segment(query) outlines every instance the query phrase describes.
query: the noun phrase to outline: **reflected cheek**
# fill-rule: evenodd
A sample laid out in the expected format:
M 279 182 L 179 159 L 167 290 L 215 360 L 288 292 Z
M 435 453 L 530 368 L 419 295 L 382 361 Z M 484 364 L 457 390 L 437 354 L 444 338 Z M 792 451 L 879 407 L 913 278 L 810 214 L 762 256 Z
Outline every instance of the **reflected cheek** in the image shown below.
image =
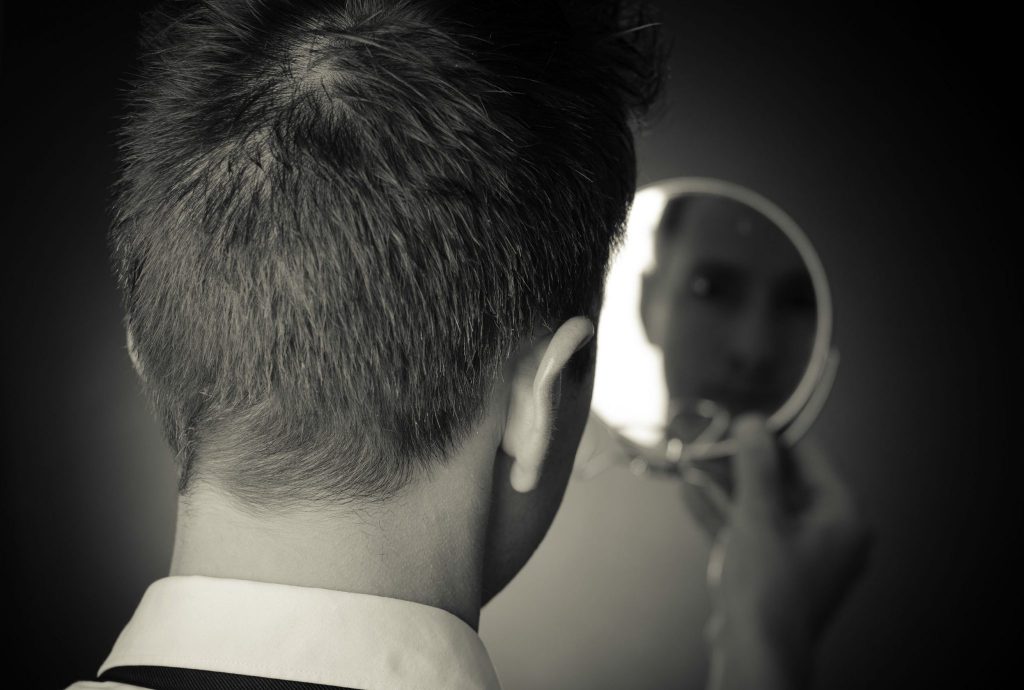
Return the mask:
M 814 323 L 797 323 L 787 331 L 780 345 L 780 350 L 781 367 L 786 375 L 792 379 L 798 379 L 803 373 L 809 363 L 814 342 Z
M 711 375 L 722 367 L 727 352 L 730 329 L 726 320 L 708 315 L 692 314 L 687 318 L 681 318 L 675 321 L 669 331 L 663 356 L 667 376 L 682 385 Z

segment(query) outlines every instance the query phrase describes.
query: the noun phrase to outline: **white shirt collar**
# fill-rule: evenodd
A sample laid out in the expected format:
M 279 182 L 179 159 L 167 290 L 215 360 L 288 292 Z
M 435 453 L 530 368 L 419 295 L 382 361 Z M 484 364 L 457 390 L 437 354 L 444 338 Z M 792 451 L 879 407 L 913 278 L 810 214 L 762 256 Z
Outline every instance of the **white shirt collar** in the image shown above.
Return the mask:
M 175 576 L 156 581 L 150 586 L 99 672 L 115 666 L 153 665 L 181 667 L 373 690 L 380 688 L 395 690 L 418 688 L 499 689 L 497 675 L 480 638 L 472 628 L 451 613 L 427 605 L 376 596 L 305 587 L 196 576 Z

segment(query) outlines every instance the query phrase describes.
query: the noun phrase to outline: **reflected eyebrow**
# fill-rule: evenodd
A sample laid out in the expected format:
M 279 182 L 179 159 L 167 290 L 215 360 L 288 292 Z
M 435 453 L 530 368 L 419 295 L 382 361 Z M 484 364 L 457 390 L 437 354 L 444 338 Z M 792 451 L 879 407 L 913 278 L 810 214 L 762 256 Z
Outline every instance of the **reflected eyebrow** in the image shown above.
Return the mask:
M 696 262 L 692 268 L 692 272 L 699 272 L 712 275 L 718 278 L 727 278 L 733 280 L 746 280 L 749 275 L 748 271 L 735 264 L 725 262 L 718 260 L 710 259 Z

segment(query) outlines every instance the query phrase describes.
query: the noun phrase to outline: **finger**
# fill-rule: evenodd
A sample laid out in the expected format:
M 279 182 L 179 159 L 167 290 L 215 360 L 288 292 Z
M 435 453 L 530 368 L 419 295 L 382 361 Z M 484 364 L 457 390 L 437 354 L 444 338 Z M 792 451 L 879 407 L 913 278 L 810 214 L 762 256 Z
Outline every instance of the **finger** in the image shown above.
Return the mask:
M 721 588 L 722 578 L 725 567 L 725 561 L 727 557 L 730 533 L 727 528 L 722 530 L 714 542 L 710 551 L 706 571 L 706 581 L 709 589 L 713 597 L 717 597 Z
M 712 538 L 716 536 L 723 525 L 730 508 L 728 498 L 720 488 L 708 477 L 698 470 L 690 468 L 683 473 L 682 492 L 684 503 L 690 513 L 705 532 Z
M 761 517 L 773 516 L 780 510 L 782 502 L 782 481 L 775 439 L 767 429 L 764 418 L 759 415 L 744 415 L 738 418 L 733 428 L 733 435 L 737 444 L 737 452 L 733 461 L 736 503 L 737 510 Z
M 816 513 L 831 515 L 845 515 L 853 510 L 852 497 L 845 483 L 834 469 L 823 450 L 809 443 L 804 443 L 791 454 L 795 469 L 801 484 L 810 497 L 812 508 Z
M 794 454 L 794 461 L 810 499 L 810 506 L 805 518 L 805 524 L 820 538 L 828 542 L 840 555 L 835 561 L 845 561 L 853 578 L 865 562 L 873 540 L 872 531 L 847 485 L 833 468 L 826 455 L 812 446 L 801 448 L 800 452 Z
M 793 458 L 801 478 L 810 486 L 820 486 L 827 489 L 841 488 L 843 483 L 829 462 L 826 453 L 819 446 L 809 439 L 805 439 L 793 452 Z

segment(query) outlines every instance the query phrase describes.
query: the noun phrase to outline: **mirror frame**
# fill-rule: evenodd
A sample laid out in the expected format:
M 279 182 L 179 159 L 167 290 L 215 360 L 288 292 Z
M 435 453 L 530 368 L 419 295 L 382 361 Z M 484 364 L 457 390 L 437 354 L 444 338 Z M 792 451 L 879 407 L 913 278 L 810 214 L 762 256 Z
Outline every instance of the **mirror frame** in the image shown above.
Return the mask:
M 768 429 L 793 445 L 801 438 L 816 418 L 830 392 L 838 364 L 838 353 L 832 344 L 834 316 L 831 292 L 824 267 L 816 250 L 806 234 L 792 218 L 773 202 L 760 194 L 735 183 L 708 177 L 676 177 L 661 180 L 639 187 L 635 194 L 655 192 L 660 195 L 657 217 L 661 217 L 669 201 L 675 197 L 692 194 L 704 194 L 727 198 L 752 208 L 767 218 L 783 232 L 797 250 L 809 273 L 814 291 L 817 314 L 813 347 L 804 373 L 789 397 L 767 420 Z M 687 456 L 694 461 L 732 455 L 735 450 L 729 438 L 689 444 Z M 677 466 L 683 457 L 666 458 Z M 628 219 L 632 218 L 634 211 L 631 207 Z M 629 228 L 627 219 L 627 242 Z

